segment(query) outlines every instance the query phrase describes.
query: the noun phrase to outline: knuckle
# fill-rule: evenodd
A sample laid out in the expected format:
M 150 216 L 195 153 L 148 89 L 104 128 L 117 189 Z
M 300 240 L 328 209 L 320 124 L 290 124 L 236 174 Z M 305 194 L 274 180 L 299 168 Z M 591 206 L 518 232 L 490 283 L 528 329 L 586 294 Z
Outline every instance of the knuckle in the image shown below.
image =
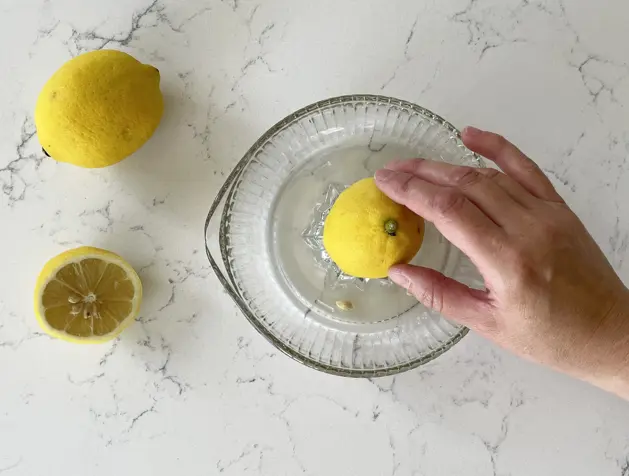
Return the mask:
M 476 169 L 469 167 L 464 167 L 458 171 L 455 181 L 460 187 L 468 187 L 472 186 L 485 179 L 484 175 L 480 173 L 478 169 Z
M 419 301 L 427 307 L 436 311 L 442 314 L 444 307 L 444 293 L 443 286 L 444 278 L 440 277 L 433 282 L 429 288 L 420 290 L 416 296 Z
M 498 134 L 494 134 L 494 137 L 497 148 L 501 149 L 511 143 L 502 135 Z
M 452 189 L 446 189 L 434 195 L 431 205 L 436 212 L 442 216 L 451 215 L 457 213 L 464 205 L 466 199 L 464 195 Z
M 521 167 L 524 173 L 529 174 L 536 174 L 540 179 L 544 180 L 548 180 L 546 176 L 539 167 L 533 160 L 526 156 L 522 154 Z
M 489 168 L 485 168 L 482 172 L 485 177 L 486 178 L 492 180 L 498 178 L 502 176 L 501 172 L 495 169 Z
M 408 176 L 403 177 L 398 184 L 398 188 L 399 192 L 400 193 L 404 195 L 409 195 L 412 191 L 413 187 L 412 186 L 412 176 L 408 175 Z

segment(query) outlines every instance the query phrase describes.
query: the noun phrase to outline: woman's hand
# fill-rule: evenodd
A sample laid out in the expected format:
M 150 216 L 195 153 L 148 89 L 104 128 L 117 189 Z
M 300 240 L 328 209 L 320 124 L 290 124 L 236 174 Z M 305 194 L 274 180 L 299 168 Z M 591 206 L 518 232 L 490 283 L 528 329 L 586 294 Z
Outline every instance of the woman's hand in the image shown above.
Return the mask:
M 581 222 L 565 203 L 540 169 L 515 146 L 496 134 L 467 127 L 461 137 L 468 148 L 495 162 L 503 171 L 454 166 L 440 162 L 419 159 L 395 162 L 376 173 L 376 183 L 385 194 L 432 222 L 442 234 L 469 257 L 485 279 L 486 291 L 473 290 L 433 270 L 407 265 L 394 266 L 390 271 L 391 279 L 411 292 L 424 304 L 463 324 L 517 354 L 573 375 L 629 398 L 629 293 Z

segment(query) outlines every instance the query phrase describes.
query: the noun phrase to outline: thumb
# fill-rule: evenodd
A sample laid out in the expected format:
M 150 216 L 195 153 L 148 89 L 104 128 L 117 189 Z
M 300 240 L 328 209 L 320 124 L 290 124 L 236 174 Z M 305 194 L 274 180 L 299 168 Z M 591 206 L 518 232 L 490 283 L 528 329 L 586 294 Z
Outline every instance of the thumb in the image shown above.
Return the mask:
M 488 300 L 486 292 L 473 289 L 432 269 L 408 265 L 395 265 L 389 271 L 389 276 L 392 281 L 404 288 L 418 299 L 423 305 L 440 313 L 446 317 L 475 330 L 486 330 L 493 320 L 491 316 L 491 305 Z

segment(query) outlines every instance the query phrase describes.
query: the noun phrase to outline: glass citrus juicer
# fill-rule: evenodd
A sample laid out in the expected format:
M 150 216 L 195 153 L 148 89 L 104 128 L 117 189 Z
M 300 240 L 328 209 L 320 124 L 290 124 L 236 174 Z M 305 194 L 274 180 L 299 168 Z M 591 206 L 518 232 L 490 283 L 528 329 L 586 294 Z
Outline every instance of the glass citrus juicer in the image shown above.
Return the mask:
M 362 279 L 344 274 L 330 258 L 323 247 L 323 224 L 334 202 L 343 190 L 360 179 L 373 176 L 375 171 L 393 159 L 420 157 L 461 165 L 483 167 L 481 158 L 464 147 L 456 129 L 442 118 L 412 103 L 383 96 L 353 95 L 328 99 L 303 108 L 282 120 L 263 135 L 237 164 L 221 188 L 209 211 L 205 226 L 206 251 L 212 267 L 225 289 L 252 325 L 274 345 L 289 356 L 312 368 L 339 375 L 355 377 L 384 376 L 404 371 L 430 361 L 453 346 L 467 333 L 467 329 L 428 309 L 388 279 Z M 466 256 L 444 238 L 431 223 L 426 222 L 422 247 L 410 263 L 435 269 L 471 287 L 483 289 L 482 278 Z

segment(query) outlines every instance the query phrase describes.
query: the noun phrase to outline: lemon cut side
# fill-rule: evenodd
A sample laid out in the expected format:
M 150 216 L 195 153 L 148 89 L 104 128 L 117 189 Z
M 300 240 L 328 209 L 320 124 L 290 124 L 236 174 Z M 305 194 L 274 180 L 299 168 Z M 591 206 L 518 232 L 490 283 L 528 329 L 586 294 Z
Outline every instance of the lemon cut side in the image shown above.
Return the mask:
M 39 323 L 44 331 L 50 335 L 70 342 L 87 343 L 99 343 L 113 339 L 135 320 L 139 312 L 142 296 L 142 285 L 139 277 L 132 267 L 118 255 L 105 250 L 89 247 L 82 247 L 67 251 L 50 260 L 44 267 L 38 278 L 35 291 L 35 312 Z

